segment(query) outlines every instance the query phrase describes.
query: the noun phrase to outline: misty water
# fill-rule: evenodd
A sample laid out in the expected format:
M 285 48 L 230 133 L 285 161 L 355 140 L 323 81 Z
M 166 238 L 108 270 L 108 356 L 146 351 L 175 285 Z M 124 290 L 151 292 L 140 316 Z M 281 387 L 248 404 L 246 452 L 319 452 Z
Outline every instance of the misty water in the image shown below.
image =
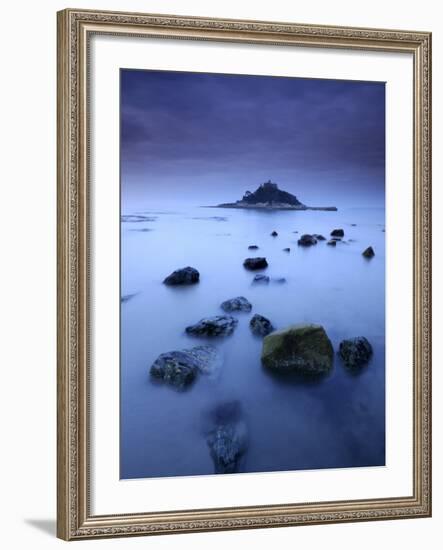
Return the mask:
M 121 226 L 121 322 L 121 478 L 132 478 L 213 474 L 214 468 L 206 439 L 212 411 L 219 403 L 240 401 L 248 436 L 247 449 L 238 466 L 238 472 L 258 472 L 323 468 L 336 468 L 385 465 L 385 211 L 381 208 L 343 208 L 335 212 L 313 211 L 278 211 L 270 212 L 161 205 L 151 205 L 147 211 L 123 211 L 133 216 L 148 216 L 148 221 L 129 217 Z M 276 328 L 304 322 L 322 324 L 335 348 L 334 366 L 330 375 L 320 380 L 276 376 L 262 367 L 260 359 L 262 339 L 251 334 L 248 321 L 255 312 L 268 317 Z M 217 377 L 200 376 L 187 390 L 181 392 L 151 380 L 148 370 L 160 353 L 188 348 L 210 342 L 219 348 L 223 357 L 223 365 Z M 223 300 L 244 295 L 252 304 L 252 313 L 234 312 L 240 323 L 232 336 L 207 340 L 187 335 L 184 328 L 204 317 L 224 313 L 219 307 Z M 337 352 L 341 339 L 364 335 L 372 345 L 374 353 L 368 365 L 356 373 L 346 370 Z M 200 273 L 200 283 L 185 287 L 170 287 L 161 283 L 173 270 L 186 266 L 196 267 Z M 320 233 L 327 237 L 334 228 L 344 228 L 345 240 L 332 247 L 323 242 L 311 247 L 297 246 L 297 239 L 304 233 Z M 265 255 L 270 266 L 264 271 L 271 279 L 269 285 L 251 284 L 255 273 L 243 269 L 244 258 Z M 368 260 L 361 255 L 367 246 L 374 247 L 375 257 Z M 259 250 L 249 252 L 248 245 L 259 245 Z M 284 284 L 271 280 L 280 277 L 287 278 Z M 279 237 L 269 235 L 275 229 Z

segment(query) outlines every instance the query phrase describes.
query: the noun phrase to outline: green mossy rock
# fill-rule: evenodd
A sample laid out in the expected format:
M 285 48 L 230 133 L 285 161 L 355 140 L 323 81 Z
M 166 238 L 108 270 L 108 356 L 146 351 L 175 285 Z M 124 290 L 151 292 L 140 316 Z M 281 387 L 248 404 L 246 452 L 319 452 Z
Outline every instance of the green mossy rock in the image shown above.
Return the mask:
M 315 324 L 300 324 L 288 326 L 284 329 L 273 332 L 264 338 L 261 358 L 264 366 L 272 370 L 283 373 L 289 372 L 312 375 L 326 374 L 332 369 L 333 359 L 333 347 L 323 327 Z

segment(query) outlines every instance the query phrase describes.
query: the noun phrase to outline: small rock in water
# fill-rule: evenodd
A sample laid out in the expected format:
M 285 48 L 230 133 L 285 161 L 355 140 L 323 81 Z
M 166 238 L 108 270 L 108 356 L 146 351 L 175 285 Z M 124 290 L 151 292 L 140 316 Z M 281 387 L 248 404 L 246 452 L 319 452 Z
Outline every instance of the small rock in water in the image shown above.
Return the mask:
M 349 224 L 354 227 L 358 225 L 355 223 L 351 223 L 353 224 Z
M 247 447 L 247 428 L 245 423 L 242 418 L 241 407 L 238 402 L 234 401 L 219 405 L 211 415 L 215 422 L 215 427 L 209 433 L 207 437 L 207 443 L 214 463 L 215 473 L 221 474 L 232 473 L 238 471 L 239 462 Z
M 221 304 L 221 308 L 225 311 L 229 312 L 236 311 L 241 311 L 250 312 L 252 308 L 252 305 L 245 297 L 241 296 L 239 297 L 233 298 L 225 301 Z
M 307 234 L 303 234 L 298 241 L 298 245 L 305 246 L 309 246 L 317 244 L 317 240 L 313 235 Z
M 251 270 L 255 270 L 262 269 L 268 267 L 268 264 L 266 258 L 262 257 L 258 257 L 254 258 L 248 258 L 244 260 L 243 264 L 246 269 Z
M 277 231 L 273 230 L 275 231 L 272 231 L 271 236 L 275 237 L 279 235 L 278 234 Z
M 337 242 L 336 240 L 332 240 L 332 239 L 328 241 L 327 244 L 328 245 L 332 246 L 336 246 Z
M 238 320 L 231 316 L 227 315 L 220 315 L 218 316 L 209 317 L 201 319 L 198 323 L 189 326 L 185 329 L 188 334 L 199 336 L 207 336 L 211 337 L 220 336 L 226 336 L 232 334 L 238 324 Z
M 125 303 L 131 299 L 138 294 L 136 293 L 132 293 L 134 294 L 129 294 L 121 296 L 121 303 Z
M 342 229 L 335 229 L 329 234 L 333 237 L 344 237 L 344 230 Z
M 333 349 L 332 344 L 322 326 L 313 324 L 301 324 L 290 326 L 284 329 L 272 332 L 264 338 L 261 358 L 263 365 L 271 370 L 282 373 L 299 373 L 305 375 L 320 375 L 327 374 L 332 369 L 333 359 Z
M 268 284 L 270 281 L 270 277 L 262 274 L 256 274 L 253 280 L 254 285 L 255 284 Z
M 276 277 L 278 278 L 273 278 L 273 282 L 280 284 L 286 283 L 287 281 L 285 277 Z
M 177 285 L 190 285 L 199 282 L 200 273 L 194 268 L 190 266 L 176 270 L 164 279 L 163 283 L 170 286 Z
M 193 348 L 184 350 L 167 352 L 160 355 L 151 366 L 150 371 L 151 376 L 164 382 L 178 389 L 182 389 L 190 384 L 195 380 L 199 373 L 208 374 L 213 374 L 221 365 L 221 358 L 216 348 L 212 346 L 198 346 Z
M 290 252 L 290 248 L 288 247 L 283 249 L 284 252 L 288 252 L 289 253 Z
M 256 250 L 260 248 L 256 245 L 249 245 L 248 248 L 250 250 Z
M 355 338 L 343 340 L 339 346 L 339 354 L 343 360 L 345 366 L 351 369 L 358 368 L 366 364 L 372 356 L 373 352 L 372 347 L 368 340 L 364 337 L 355 337 Z
M 319 241 L 323 241 L 327 239 L 323 236 L 324 235 L 319 234 L 314 234 L 313 237 L 314 237 Z
M 250 320 L 250 327 L 252 332 L 257 335 L 261 336 L 265 336 L 269 334 L 275 330 L 270 320 L 263 316 L 256 313 Z
M 366 258 L 372 258 L 375 254 L 375 253 L 372 247 L 370 245 L 368 248 L 363 251 L 362 255 Z

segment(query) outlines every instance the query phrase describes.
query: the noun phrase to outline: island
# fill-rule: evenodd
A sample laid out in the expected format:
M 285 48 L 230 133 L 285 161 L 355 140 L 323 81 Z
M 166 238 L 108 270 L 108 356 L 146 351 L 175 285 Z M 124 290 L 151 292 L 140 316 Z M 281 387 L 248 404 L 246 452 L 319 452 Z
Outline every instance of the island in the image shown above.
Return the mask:
M 308 206 L 300 202 L 297 197 L 286 191 L 279 189 L 277 184 L 269 180 L 257 188 L 255 192 L 246 191 L 242 199 L 232 203 L 224 203 L 210 207 L 217 208 L 257 209 L 272 210 L 314 210 L 337 211 L 336 206 Z

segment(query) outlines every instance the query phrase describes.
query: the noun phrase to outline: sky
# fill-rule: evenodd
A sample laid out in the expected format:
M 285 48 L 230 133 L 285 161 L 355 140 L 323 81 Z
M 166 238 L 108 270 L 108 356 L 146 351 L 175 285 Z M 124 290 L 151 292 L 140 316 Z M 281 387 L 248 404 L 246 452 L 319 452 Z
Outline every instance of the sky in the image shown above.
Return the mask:
M 384 206 L 385 166 L 385 83 L 278 77 L 121 69 L 121 185 L 123 202 L 129 205 L 147 206 L 175 200 L 197 205 L 215 204 L 239 200 L 246 190 L 254 191 L 261 183 L 270 179 L 278 183 L 279 187 L 294 194 L 305 204 L 312 206 Z

